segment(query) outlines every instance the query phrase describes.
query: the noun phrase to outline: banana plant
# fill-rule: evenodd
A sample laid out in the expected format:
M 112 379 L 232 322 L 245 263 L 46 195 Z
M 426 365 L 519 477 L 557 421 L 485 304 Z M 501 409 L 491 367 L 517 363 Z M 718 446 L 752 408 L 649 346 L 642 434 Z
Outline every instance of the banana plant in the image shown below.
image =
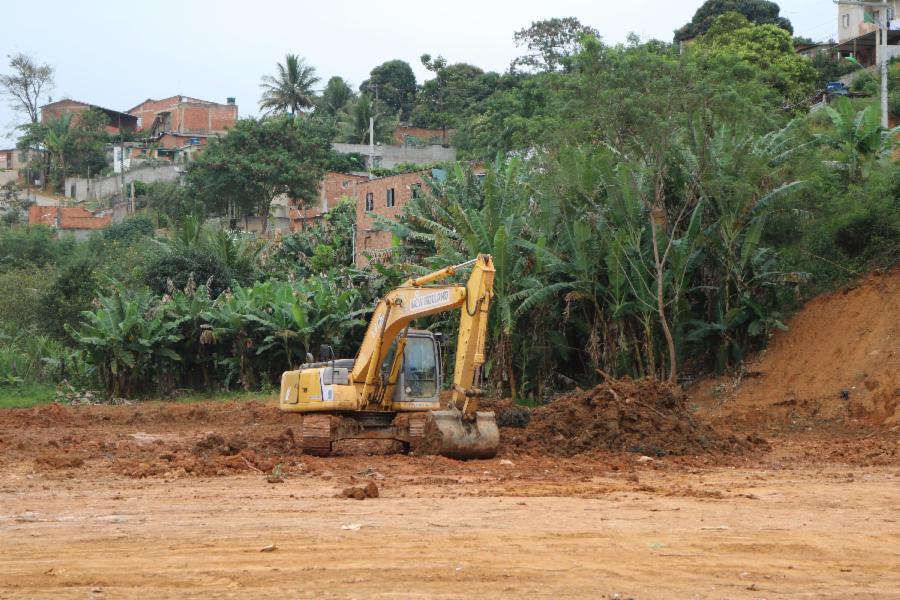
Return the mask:
M 182 359 L 174 348 L 183 339 L 178 331 L 181 319 L 167 319 L 165 311 L 155 304 L 152 296 L 145 290 L 129 293 L 118 287 L 111 295 L 100 298 L 100 307 L 95 311 L 84 311 L 81 327 L 76 331 L 67 325 L 67 330 L 73 338 L 89 354 L 108 393 L 113 397 L 129 396 L 152 390 L 154 382 L 158 387 L 165 387 L 169 383 L 173 366 Z

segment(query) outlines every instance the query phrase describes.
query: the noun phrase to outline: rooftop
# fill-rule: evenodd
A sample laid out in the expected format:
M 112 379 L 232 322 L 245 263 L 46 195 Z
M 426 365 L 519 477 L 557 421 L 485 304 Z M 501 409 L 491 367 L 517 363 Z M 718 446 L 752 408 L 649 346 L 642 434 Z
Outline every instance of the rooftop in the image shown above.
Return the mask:
M 45 225 L 56 228 L 57 216 L 59 216 L 59 228 L 64 230 L 83 229 L 102 229 L 108 227 L 113 219 L 110 215 L 102 216 L 97 216 L 83 208 L 77 207 L 61 207 L 32 205 L 29 209 L 29 217 L 28 221 L 30 225 Z

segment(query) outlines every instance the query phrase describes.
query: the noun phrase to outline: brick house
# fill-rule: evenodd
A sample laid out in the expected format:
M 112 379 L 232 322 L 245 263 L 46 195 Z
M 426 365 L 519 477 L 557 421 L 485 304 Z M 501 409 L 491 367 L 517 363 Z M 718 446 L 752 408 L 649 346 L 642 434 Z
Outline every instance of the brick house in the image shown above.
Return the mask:
M 157 142 L 160 148 L 172 150 L 205 145 L 209 137 L 224 134 L 230 127 L 234 126 L 238 118 L 238 109 L 234 98 L 228 98 L 225 104 L 202 100 L 181 95 L 158 100 L 148 99 L 127 111 L 137 119 L 137 131 L 145 133 Z
M 425 188 L 424 171 L 416 172 L 390 176 L 359 183 L 355 185 L 356 199 L 356 217 L 355 264 L 359 267 L 365 266 L 369 261 L 391 248 L 392 237 L 390 232 L 376 229 L 374 214 L 389 219 L 398 219 L 404 206 L 412 199 L 419 196 Z
M 343 197 L 356 199 L 356 186 L 368 182 L 370 178 L 366 175 L 353 174 L 328 171 L 324 176 L 319 188 L 318 195 L 315 201 L 310 201 L 306 207 L 297 207 L 293 208 L 292 216 L 291 231 L 302 231 L 325 213 L 337 206 Z
M 97 215 L 79 207 L 65 207 L 33 205 L 29 207 L 28 218 L 29 225 L 44 225 L 54 228 L 61 234 L 70 235 L 79 240 L 87 239 L 92 233 L 110 226 L 112 219 L 111 215 Z
M 112 134 L 117 134 L 121 131 L 135 131 L 138 124 L 138 118 L 130 114 L 70 99 L 64 99 L 41 106 L 41 122 L 46 122 L 50 117 L 56 118 L 65 113 L 73 114 L 72 126 L 77 124 L 80 113 L 93 109 L 98 110 L 106 114 L 109 120 L 105 128 L 106 132 Z

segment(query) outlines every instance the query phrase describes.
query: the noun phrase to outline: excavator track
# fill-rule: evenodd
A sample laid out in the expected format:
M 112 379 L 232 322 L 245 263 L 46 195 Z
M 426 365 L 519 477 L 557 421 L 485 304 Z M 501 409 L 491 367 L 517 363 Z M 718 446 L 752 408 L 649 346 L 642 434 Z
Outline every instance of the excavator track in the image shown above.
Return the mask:
M 409 453 L 414 454 L 419 452 L 427 419 L 427 413 L 419 413 L 409 415 L 408 426 L 408 437 L 409 435 L 408 449 Z
M 303 453 L 316 456 L 327 456 L 331 454 L 334 435 L 334 417 L 326 414 L 307 414 L 303 416 L 301 428 L 301 434 Z

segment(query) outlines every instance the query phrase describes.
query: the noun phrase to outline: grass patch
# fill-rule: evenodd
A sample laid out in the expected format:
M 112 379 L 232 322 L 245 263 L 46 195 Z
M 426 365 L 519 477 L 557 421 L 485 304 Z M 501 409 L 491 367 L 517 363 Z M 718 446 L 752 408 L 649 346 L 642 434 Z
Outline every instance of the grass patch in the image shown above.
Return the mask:
M 56 389 L 54 385 L 34 383 L 25 383 L 20 385 L 0 386 L 0 409 L 21 408 L 26 408 L 44 404 L 52 403 L 54 401 Z
M 54 402 L 56 395 L 56 389 L 55 385 L 34 383 L 25 383 L 17 385 L 0 385 L 0 409 L 26 408 Z M 277 400 L 277 391 L 250 391 L 193 392 L 183 395 L 170 398 L 157 398 L 135 399 L 135 403 L 157 402 L 162 403 L 181 403 L 241 401 L 273 402 Z
M 274 390 L 267 391 L 230 391 L 208 392 L 191 392 L 187 394 L 168 399 L 158 399 L 162 402 L 170 402 L 187 403 L 211 401 L 221 402 L 228 401 L 253 401 L 264 402 L 277 400 L 278 392 Z

